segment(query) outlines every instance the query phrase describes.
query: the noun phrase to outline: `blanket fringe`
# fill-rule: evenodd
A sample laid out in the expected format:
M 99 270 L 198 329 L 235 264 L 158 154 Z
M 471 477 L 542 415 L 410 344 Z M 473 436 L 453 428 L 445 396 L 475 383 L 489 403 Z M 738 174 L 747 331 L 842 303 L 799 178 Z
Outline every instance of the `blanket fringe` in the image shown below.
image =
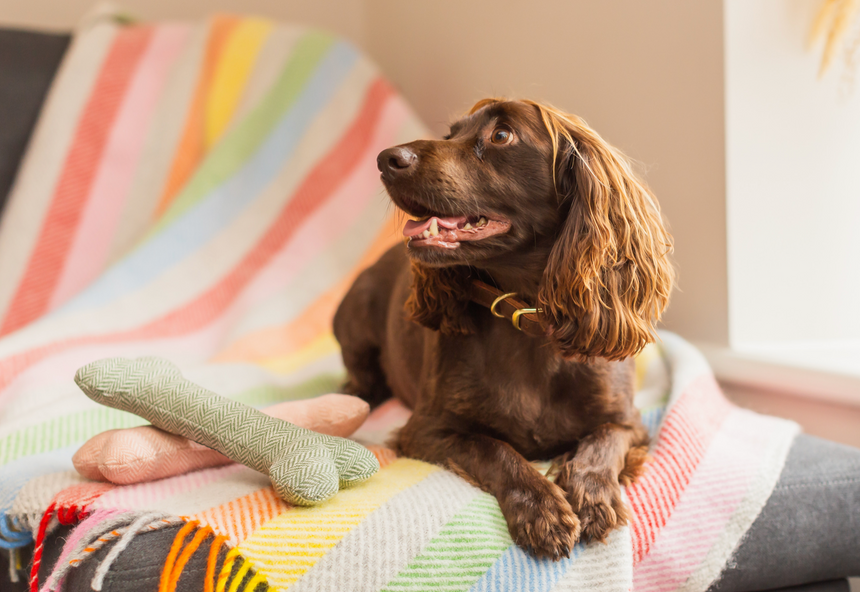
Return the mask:
M 80 565 L 94 553 L 110 542 L 126 535 L 133 528 L 135 521 L 131 521 L 131 513 L 125 513 L 101 523 L 98 530 L 79 541 L 69 553 L 68 557 L 62 563 L 57 565 L 40 592 L 52 592 L 58 588 L 63 579 L 70 570 Z M 110 553 L 100 564 L 100 569 L 107 561 L 107 566 L 104 570 L 105 573 L 118 555 L 139 532 L 156 530 L 184 521 L 180 518 L 170 518 L 161 513 L 151 513 L 147 515 L 150 521 L 128 538 L 128 542 L 112 557 Z M 98 568 L 93 583 L 95 585 L 99 572 Z
M 244 558 L 242 565 L 234 577 L 231 585 L 228 592 L 238 592 L 239 586 L 246 576 L 251 567 L 251 562 Z
M 215 534 L 212 528 L 208 526 L 198 529 L 191 541 L 183 547 L 184 541 L 193 529 L 197 528 L 200 522 L 190 521 L 177 533 L 166 560 L 160 581 L 159 592 L 175 592 L 182 573 L 191 556 L 198 550 L 203 541 Z M 239 588 L 251 569 L 252 563 L 241 556 L 236 548 L 228 550 L 215 587 L 215 592 L 239 592 Z M 225 535 L 214 536 L 208 555 L 204 584 L 204 592 L 213 592 L 213 582 L 220 550 L 227 539 Z M 258 572 L 252 572 L 253 574 L 246 585 L 242 588 L 242 592 L 251 592 L 261 583 L 266 581 L 264 576 Z M 242 563 L 235 575 L 231 575 L 237 557 Z
M 196 521 L 189 521 L 177 534 L 165 561 L 158 592 L 175 592 L 180 578 L 188 561 L 210 535 L 214 536 L 208 553 L 203 592 L 237 592 L 250 571 L 253 575 L 242 588 L 242 592 L 252 592 L 259 584 L 267 582 L 265 578 L 260 572 L 251 570 L 252 566 L 251 562 L 241 556 L 239 550 L 235 548 L 228 550 L 221 570 L 215 584 L 215 574 L 220 550 L 229 537 L 221 535 L 215 536 L 214 530 L 209 526 L 198 529 L 191 541 L 183 547 L 186 537 L 200 524 Z M 239 568 L 233 576 L 234 565 L 237 559 L 242 562 Z
M 217 565 L 218 556 L 221 548 L 228 538 L 223 535 L 217 535 L 211 546 L 207 562 L 207 566 L 204 583 L 204 592 L 214 592 L 214 586 L 215 572 Z
M 234 548 L 229 550 L 225 558 L 224 563 L 218 577 L 216 592 L 224 592 L 232 573 L 234 564 L 237 558 L 242 561 L 246 561 L 240 555 L 238 548 Z
M 140 517 L 127 527 L 117 543 L 113 546 L 108 554 L 101 562 L 96 571 L 90 587 L 95 591 L 100 592 L 103 586 L 104 579 L 108 571 L 115 560 L 128 546 L 136 535 L 142 530 L 152 523 L 154 519 L 159 519 L 163 516 L 149 513 Z
M 10 550 L 18 549 L 27 545 L 33 541 L 32 531 L 23 525 L 19 519 L 8 514 L 2 514 L 0 517 L 0 548 Z
M 30 592 L 53 592 L 59 588 L 69 571 L 80 565 L 97 551 L 108 544 L 115 544 L 98 565 L 90 587 L 97 592 L 102 590 L 106 576 L 114 562 L 138 534 L 184 523 L 177 533 L 166 558 L 159 585 L 158 592 L 175 592 L 180 578 L 188 561 L 207 538 L 214 537 L 207 555 L 207 564 L 203 592 L 240 592 L 240 586 L 250 571 L 253 575 L 242 588 L 241 592 L 251 592 L 266 580 L 262 574 L 251 570 L 252 564 L 235 548 L 227 550 L 223 565 L 216 579 L 217 566 L 220 552 L 228 540 L 228 536 L 216 535 L 211 526 L 202 526 L 195 520 L 189 521 L 180 517 L 172 517 L 160 512 L 152 512 L 135 516 L 131 511 L 112 517 L 102 522 L 91 532 L 76 543 L 62 562 L 58 563 L 42 587 L 38 589 L 38 576 L 45 536 L 50 530 L 49 526 L 55 519 L 62 524 L 68 524 L 81 519 L 82 513 L 76 508 L 58 508 L 53 503 L 45 513 L 40 523 L 30 579 Z M 21 569 L 18 555 L 13 548 L 10 552 L 10 580 L 19 581 L 16 569 Z M 233 568 L 237 558 L 242 564 L 233 576 Z M 186 538 L 196 529 L 194 535 L 186 545 Z
M 20 583 L 20 578 L 18 572 L 21 570 L 20 555 L 17 548 L 8 549 L 9 559 L 9 578 L 11 583 Z
M 159 585 L 158 592 L 167 592 L 169 584 L 173 571 L 174 564 L 186 537 L 199 523 L 197 520 L 187 522 L 176 534 L 174 541 L 166 558 Z
M 183 571 L 185 566 L 193 553 L 197 550 L 202 542 L 213 532 L 211 527 L 207 526 L 199 529 L 189 544 L 183 550 L 173 567 L 172 572 L 169 578 L 168 585 L 166 592 L 175 592 L 179 579 Z
M 253 592 L 258 585 L 265 582 L 266 580 L 262 574 L 258 571 L 251 579 L 248 584 L 244 587 L 243 592 Z
M 219 574 L 216 588 L 216 592 L 224 592 L 227 582 L 232 571 L 233 565 L 236 559 L 239 555 L 239 551 L 236 547 L 229 550 L 226 556 L 221 570 Z
M 67 508 L 61 507 L 57 508 L 56 503 L 52 502 L 49 506 L 41 519 L 37 533 L 32 561 L 30 580 L 30 588 L 31 592 L 39 592 L 38 579 L 38 575 L 41 564 L 45 538 L 55 517 L 60 524 L 68 525 L 73 523 L 81 518 L 83 514 L 76 505 L 72 505 Z

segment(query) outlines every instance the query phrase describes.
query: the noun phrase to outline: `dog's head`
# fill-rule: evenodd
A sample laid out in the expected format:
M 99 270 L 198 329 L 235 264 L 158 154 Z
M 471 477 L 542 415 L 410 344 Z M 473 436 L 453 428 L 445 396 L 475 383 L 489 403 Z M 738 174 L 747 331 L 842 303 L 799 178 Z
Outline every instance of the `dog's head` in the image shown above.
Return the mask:
M 668 302 L 674 276 L 669 257 L 672 240 L 662 224 L 659 208 L 651 193 L 632 171 L 629 161 L 578 118 L 537 102 L 485 99 L 476 104 L 467 116 L 452 125 L 448 137 L 435 141 L 422 140 L 384 150 L 377 159 L 382 179 L 395 205 L 414 218 L 404 225 L 415 279 L 408 305 L 415 320 L 431 328 L 449 332 L 465 332 L 470 329 L 464 318 L 469 267 L 491 270 L 505 266 L 539 267 L 536 305 L 542 309 L 541 318 L 551 340 L 565 356 L 622 358 L 635 354 L 652 339 L 654 326 Z

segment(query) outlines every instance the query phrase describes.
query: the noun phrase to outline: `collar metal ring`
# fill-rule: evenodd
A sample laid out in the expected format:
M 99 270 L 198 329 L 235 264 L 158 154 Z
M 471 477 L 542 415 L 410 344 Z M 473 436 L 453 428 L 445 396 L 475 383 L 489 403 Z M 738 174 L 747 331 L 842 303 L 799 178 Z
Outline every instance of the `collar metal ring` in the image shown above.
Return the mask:
M 516 296 L 516 293 L 505 293 L 495 299 L 491 305 L 490 310 L 493 315 L 499 318 L 507 318 L 502 314 L 496 312 L 495 308 L 499 303 L 508 298 Z

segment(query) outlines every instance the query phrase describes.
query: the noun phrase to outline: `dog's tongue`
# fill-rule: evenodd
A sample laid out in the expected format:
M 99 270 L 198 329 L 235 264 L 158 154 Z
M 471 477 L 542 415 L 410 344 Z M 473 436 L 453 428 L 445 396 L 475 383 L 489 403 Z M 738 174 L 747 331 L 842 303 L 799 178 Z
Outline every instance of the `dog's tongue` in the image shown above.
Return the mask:
M 457 230 L 459 223 L 464 223 L 468 218 L 464 216 L 454 217 L 436 217 L 435 216 L 422 221 L 408 220 L 403 230 L 403 235 L 409 237 L 421 234 L 431 226 L 433 220 L 436 220 L 438 226 L 453 230 Z

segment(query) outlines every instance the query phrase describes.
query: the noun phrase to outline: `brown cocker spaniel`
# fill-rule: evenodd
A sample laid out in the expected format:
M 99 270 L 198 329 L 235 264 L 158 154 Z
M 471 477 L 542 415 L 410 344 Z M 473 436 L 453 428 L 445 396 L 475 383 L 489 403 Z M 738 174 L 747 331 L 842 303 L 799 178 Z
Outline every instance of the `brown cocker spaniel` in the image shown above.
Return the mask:
M 414 411 L 393 442 L 399 454 L 446 466 L 497 497 L 514 541 L 539 556 L 566 557 L 578 539 L 602 541 L 629 517 L 619 487 L 635 479 L 645 459 L 647 432 L 634 405 L 634 355 L 654 337 L 654 325 L 666 306 L 672 286 L 671 243 L 653 196 L 633 172 L 628 160 L 577 117 L 531 101 L 507 101 L 483 99 L 439 141 L 422 140 L 384 150 L 377 159 L 382 179 L 393 202 L 412 218 L 404 226 L 406 245 L 393 248 L 357 279 L 336 314 L 334 328 L 348 372 L 346 391 L 377 405 L 394 395 Z M 540 474 L 529 461 L 554 458 L 554 482 Z

